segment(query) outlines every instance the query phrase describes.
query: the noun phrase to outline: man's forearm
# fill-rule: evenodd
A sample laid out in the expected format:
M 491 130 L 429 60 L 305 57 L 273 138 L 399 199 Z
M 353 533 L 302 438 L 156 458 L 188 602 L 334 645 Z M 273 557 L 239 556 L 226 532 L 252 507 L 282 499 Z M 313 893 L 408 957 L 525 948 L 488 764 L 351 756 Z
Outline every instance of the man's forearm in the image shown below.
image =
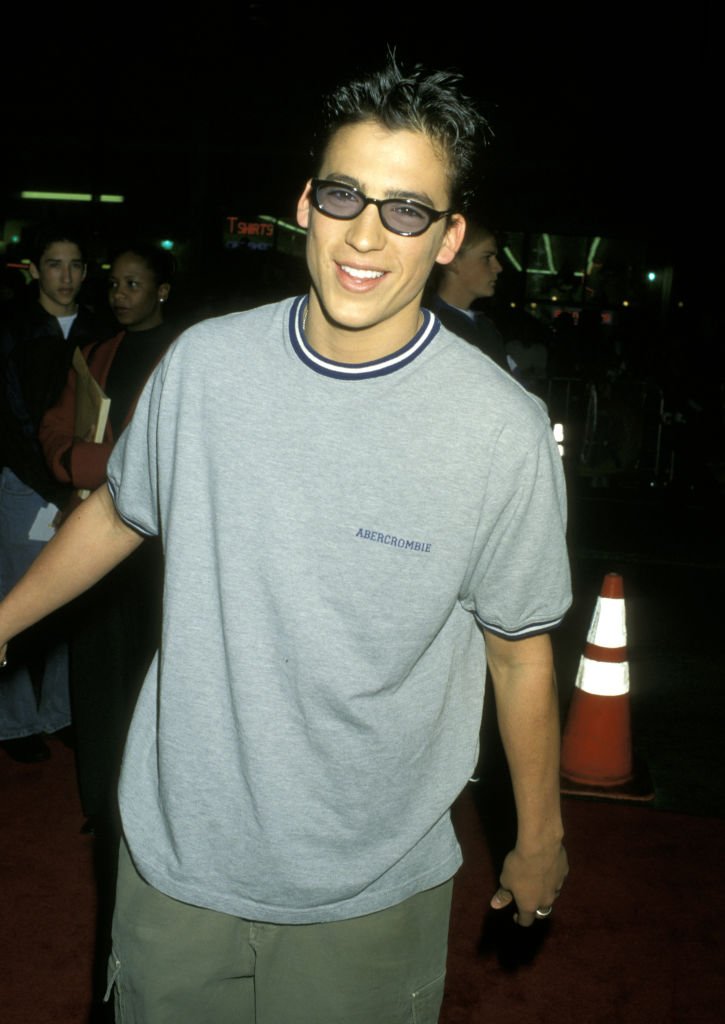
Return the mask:
M 499 727 L 511 774 L 518 817 L 518 843 L 529 849 L 543 838 L 561 838 L 563 833 L 560 812 L 559 785 L 559 720 L 550 639 L 545 635 L 513 642 L 487 636 L 489 666 L 494 684 Z
M 71 514 L 53 539 L 45 546 L 27 572 L 0 604 L 0 649 L 11 638 L 85 591 L 125 558 L 142 543 L 143 537 L 127 526 L 118 516 L 107 488 L 103 486 L 96 491 Z
M 559 723 L 550 640 L 545 636 L 510 642 L 487 634 L 488 658 L 495 689 L 499 727 L 511 774 L 517 811 L 518 827 L 516 846 L 507 856 L 500 877 L 501 886 L 492 899 L 492 907 L 501 908 L 514 899 L 518 907 L 517 921 L 528 926 L 539 916 L 548 914 L 562 886 L 568 870 L 566 854 L 562 845 L 563 834 L 559 792 Z

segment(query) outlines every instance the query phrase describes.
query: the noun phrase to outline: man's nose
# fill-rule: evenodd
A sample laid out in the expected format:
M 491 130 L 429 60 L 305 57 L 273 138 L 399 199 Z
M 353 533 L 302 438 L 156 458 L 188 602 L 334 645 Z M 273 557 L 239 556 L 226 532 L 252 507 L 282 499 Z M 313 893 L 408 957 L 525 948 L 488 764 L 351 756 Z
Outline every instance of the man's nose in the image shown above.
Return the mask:
M 359 215 L 350 221 L 346 234 L 346 241 L 357 250 L 363 252 L 382 248 L 385 243 L 386 230 L 383 225 L 378 208 L 373 204 L 368 204 Z

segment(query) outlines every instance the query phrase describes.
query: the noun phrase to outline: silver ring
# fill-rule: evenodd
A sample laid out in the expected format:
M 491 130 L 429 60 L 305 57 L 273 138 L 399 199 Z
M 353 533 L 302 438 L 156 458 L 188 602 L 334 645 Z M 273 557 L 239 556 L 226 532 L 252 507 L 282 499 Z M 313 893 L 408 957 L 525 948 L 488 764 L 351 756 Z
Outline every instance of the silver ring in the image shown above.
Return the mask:
M 7 657 L 4 657 L 0 663 L 0 669 L 6 667 L 7 665 Z
M 548 918 L 551 914 L 554 906 L 549 906 L 547 907 L 542 907 L 538 908 L 535 912 L 535 916 L 539 919 L 544 919 Z

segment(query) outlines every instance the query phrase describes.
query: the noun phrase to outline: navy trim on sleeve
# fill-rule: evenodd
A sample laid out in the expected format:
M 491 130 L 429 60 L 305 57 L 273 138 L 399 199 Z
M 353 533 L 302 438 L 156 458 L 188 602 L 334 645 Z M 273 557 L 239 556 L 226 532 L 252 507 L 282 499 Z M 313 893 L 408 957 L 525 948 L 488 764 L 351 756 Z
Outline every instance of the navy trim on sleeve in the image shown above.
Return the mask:
M 547 633 L 556 628 L 563 622 L 564 615 L 552 620 L 530 624 L 514 631 L 505 630 L 499 625 L 494 625 L 483 620 L 477 616 L 474 611 L 474 616 L 479 624 L 488 631 L 504 639 L 513 640 L 528 638 Z
M 107 486 L 117 514 L 125 524 L 138 533 L 145 537 L 153 537 L 157 534 L 151 533 L 129 518 L 120 511 L 116 498 L 115 487 L 114 483 L 109 479 L 107 482 Z

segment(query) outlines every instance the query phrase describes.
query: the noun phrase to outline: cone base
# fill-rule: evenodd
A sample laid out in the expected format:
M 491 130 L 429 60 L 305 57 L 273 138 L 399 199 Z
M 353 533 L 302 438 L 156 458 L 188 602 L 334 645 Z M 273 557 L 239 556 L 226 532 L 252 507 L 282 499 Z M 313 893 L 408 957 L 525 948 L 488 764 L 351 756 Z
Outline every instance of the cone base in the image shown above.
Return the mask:
M 562 795 L 603 800 L 638 802 L 649 802 L 654 800 L 655 794 L 648 768 L 644 764 L 635 759 L 635 770 L 632 778 L 618 785 L 606 786 L 590 782 L 577 782 L 562 775 L 560 779 L 560 790 Z
M 561 749 L 561 777 L 577 784 L 606 789 L 629 785 L 634 775 L 631 735 L 629 693 L 610 696 L 592 694 L 577 687 L 573 692 Z

